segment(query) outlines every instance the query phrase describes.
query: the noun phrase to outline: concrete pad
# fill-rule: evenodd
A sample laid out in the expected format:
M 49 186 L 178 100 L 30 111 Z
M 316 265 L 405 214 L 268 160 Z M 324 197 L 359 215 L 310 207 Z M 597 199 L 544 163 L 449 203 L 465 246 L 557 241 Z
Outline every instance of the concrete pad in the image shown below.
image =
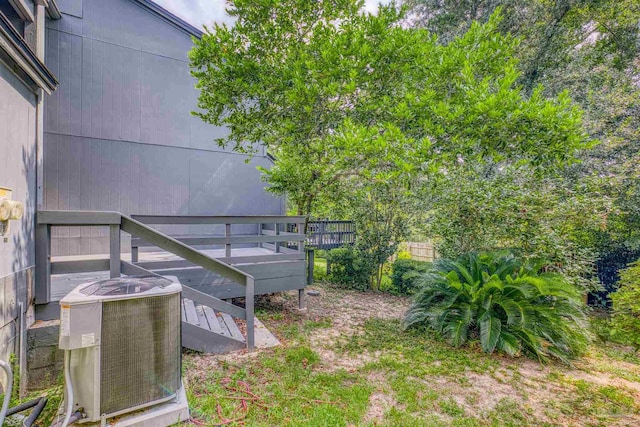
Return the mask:
M 279 341 L 265 326 L 259 319 L 254 317 L 254 326 L 255 348 L 267 348 L 274 347 L 280 345 Z
M 115 421 L 108 421 L 106 427 L 168 427 L 190 420 L 190 416 L 186 394 L 183 386 L 174 400 L 153 406 L 144 410 L 117 417 Z M 75 425 L 90 426 L 95 427 L 100 425 L 100 422 L 96 423 L 90 423 L 72 424 Z

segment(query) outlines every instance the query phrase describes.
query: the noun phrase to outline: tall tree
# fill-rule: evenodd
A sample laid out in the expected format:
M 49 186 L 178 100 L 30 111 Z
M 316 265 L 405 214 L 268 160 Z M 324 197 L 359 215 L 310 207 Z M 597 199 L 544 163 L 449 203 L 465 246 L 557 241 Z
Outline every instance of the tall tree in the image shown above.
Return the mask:
M 200 116 L 206 122 L 229 127 L 229 135 L 217 142 L 248 153 L 263 145 L 279 159 L 272 170 L 264 173 L 273 191 L 290 193 L 301 214 L 313 213 L 318 200 L 326 201 L 335 195 L 347 214 L 386 239 L 387 244 L 371 243 L 369 253 L 378 265 L 385 259 L 384 253 L 398 243 L 408 228 L 397 225 L 408 222 L 419 212 L 406 203 L 420 195 L 418 189 L 425 181 L 442 174 L 460 159 L 512 166 L 528 166 L 539 177 L 551 173 L 556 166 L 571 163 L 578 151 L 588 145 L 580 123 L 580 114 L 565 95 L 547 99 L 540 88 L 525 98 L 517 84 L 520 74 L 513 54 L 518 42 L 497 32 L 498 19 L 490 19 L 485 25 L 475 24 L 463 35 L 442 46 L 428 30 L 403 26 L 404 13 L 393 4 L 381 7 L 375 15 L 362 13 L 363 1 L 343 0 L 312 2 L 304 0 L 234 0 L 229 11 L 237 20 L 233 28 L 218 25 L 207 31 L 191 52 L 193 75 L 198 79 Z
M 640 24 L 640 3 L 632 0 L 404 0 L 411 11 L 411 24 L 430 29 L 444 45 L 469 28 L 474 20 L 486 22 L 498 8 L 504 18 L 498 27 L 502 33 L 514 35 L 520 39 L 520 46 L 514 53 L 518 57 L 522 74 L 518 81 L 529 94 L 539 85 L 543 85 L 545 96 L 555 96 L 565 90 L 583 110 L 585 127 L 591 137 L 602 141 L 595 149 L 584 153 L 582 165 L 571 170 L 570 180 L 581 179 L 600 181 L 601 195 L 614 199 L 605 221 L 606 231 L 600 234 L 604 242 L 617 242 L 633 248 L 640 247 L 640 190 L 640 183 L 636 165 L 640 162 Z

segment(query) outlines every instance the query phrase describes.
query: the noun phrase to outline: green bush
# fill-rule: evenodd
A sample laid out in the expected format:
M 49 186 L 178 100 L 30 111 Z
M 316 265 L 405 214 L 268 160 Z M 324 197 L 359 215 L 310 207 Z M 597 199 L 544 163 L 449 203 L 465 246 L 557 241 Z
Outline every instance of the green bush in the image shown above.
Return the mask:
M 471 253 L 456 260 L 442 259 L 435 262 L 432 270 L 422 276 L 419 290 L 405 320 L 407 326 L 424 324 L 434 329 L 455 346 L 460 346 L 471 340 L 479 340 L 483 351 L 493 353 L 496 349 L 512 355 L 525 354 L 542 362 L 552 357 L 566 362 L 582 353 L 587 345 L 587 323 L 581 296 L 573 285 L 559 275 L 541 272 L 541 264 L 522 262 L 509 253 Z
M 314 281 L 323 282 L 327 280 L 326 259 L 320 258 L 317 255 L 314 260 L 314 264 L 313 277 Z
M 640 260 L 626 269 L 620 271 L 619 289 L 610 295 L 613 305 L 613 312 L 611 320 L 611 333 L 614 339 L 625 344 L 632 345 L 637 352 L 640 347 Z
M 400 295 L 411 295 L 415 293 L 418 287 L 418 282 L 422 275 L 428 271 L 431 267 L 432 263 L 410 259 L 398 258 L 393 264 L 391 278 L 394 288 Z
M 331 282 L 351 289 L 364 290 L 368 289 L 370 284 L 371 276 L 373 270 L 370 262 L 356 250 L 350 247 L 344 247 L 330 250 L 326 252 L 326 258 L 330 266 L 330 271 L 327 275 L 327 279 Z

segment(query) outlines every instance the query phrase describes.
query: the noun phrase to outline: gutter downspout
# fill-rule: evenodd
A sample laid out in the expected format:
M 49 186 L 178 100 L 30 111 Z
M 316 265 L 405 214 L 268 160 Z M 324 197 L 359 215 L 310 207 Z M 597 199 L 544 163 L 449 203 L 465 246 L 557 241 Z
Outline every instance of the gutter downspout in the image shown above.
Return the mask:
M 44 129 L 44 101 L 45 91 L 40 87 L 37 92 L 35 141 L 36 197 L 36 211 L 44 209 L 44 201 L 43 180 L 44 174 L 43 157 L 44 153 L 43 149 Z M 26 350 L 27 348 L 27 329 L 35 322 L 35 307 L 32 301 L 25 301 L 24 304 L 20 301 L 20 358 L 19 362 L 20 372 L 20 391 L 21 395 L 26 392 L 27 376 Z M 45 59 L 45 28 L 46 6 L 50 6 L 47 0 L 34 0 L 35 7 L 36 37 L 36 56 L 44 65 Z M 31 292 L 27 291 L 27 295 L 35 295 L 35 289 L 31 288 Z M 35 214 L 34 216 L 34 230 L 35 228 Z

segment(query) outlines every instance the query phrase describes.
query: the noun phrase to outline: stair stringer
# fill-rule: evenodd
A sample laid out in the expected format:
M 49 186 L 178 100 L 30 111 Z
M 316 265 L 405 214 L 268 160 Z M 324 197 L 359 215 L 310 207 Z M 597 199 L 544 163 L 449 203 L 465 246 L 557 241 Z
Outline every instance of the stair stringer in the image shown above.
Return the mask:
M 182 321 L 182 346 L 193 350 L 205 353 L 226 353 L 246 349 L 246 343 L 242 341 L 216 333 L 193 324 Z

